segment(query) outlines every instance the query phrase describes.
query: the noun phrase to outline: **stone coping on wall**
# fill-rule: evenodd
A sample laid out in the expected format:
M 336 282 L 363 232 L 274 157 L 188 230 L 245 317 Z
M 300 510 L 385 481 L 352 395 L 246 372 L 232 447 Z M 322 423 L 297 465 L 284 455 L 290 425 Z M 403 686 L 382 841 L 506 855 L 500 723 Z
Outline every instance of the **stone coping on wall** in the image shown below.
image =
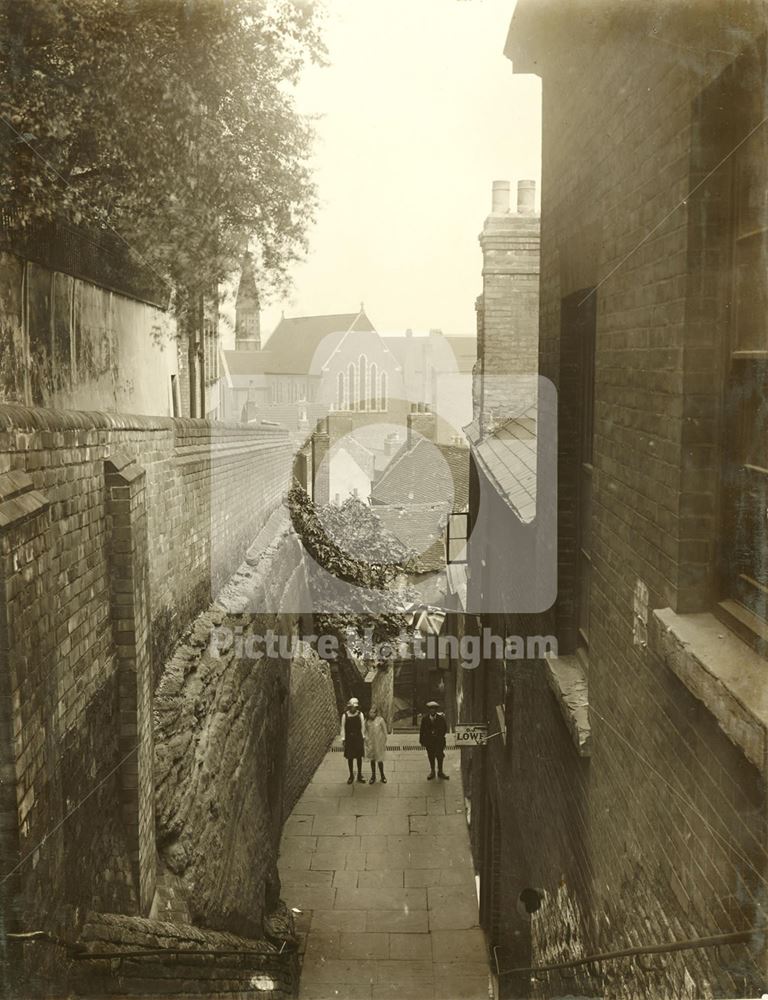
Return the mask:
M 191 435 L 213 433 L 238 433 L 245 436 L 260 435 L 287 437 L 289 432 L 282 426 L 243 424 L 235 422 L 215 421 L 185 417 L 148 416 L 104 411 L 59 410 L 39 407 L 27 407 L 11 404 L 0 404 L 0 432 L 41 432 L 125 430 L 160 431 L 180 430 Z
M 584 665 L 578 655 L 569 655 L 555 656 L 550 654 L 545 657 L 548 683 L 558 703 L 578 754 L 583 757 L 590 757 L 592 752 L 591 727 L 589 717 L 588 683 Z
M 713 715 L 728 738 L 744 752 L 745 756 L 765 774 L 767 769 L 768 733 L 768 662 L 740 639 L 711 613 L 678 615 L 670 607 L 653 611 L 649 639 L 650 648 Z

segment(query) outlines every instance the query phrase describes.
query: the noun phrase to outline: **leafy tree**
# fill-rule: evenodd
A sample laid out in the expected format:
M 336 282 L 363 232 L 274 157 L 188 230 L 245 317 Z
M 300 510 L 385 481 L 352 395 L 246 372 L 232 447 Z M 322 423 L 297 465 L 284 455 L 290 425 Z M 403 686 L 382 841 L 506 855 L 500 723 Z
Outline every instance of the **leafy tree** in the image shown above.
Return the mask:
M 297 112 L 290 87 L 308 62 L 323 60 L 319 13 L 313 3 L 283 0 L 0 0 L 0 94 L 5 95 L 0 105 L 0 209 L 10 210 L 19 224 L 58 219 L 113 229 L 173 289 L 178 314 L 196 323 L 201 296 L 227 277 L 248 245 L 256 246 L 263 284 L 283 285 L 289 264 L 305 251 L 306 230 L 314 214 L 315 194 L 309 168 L 313 129 Z

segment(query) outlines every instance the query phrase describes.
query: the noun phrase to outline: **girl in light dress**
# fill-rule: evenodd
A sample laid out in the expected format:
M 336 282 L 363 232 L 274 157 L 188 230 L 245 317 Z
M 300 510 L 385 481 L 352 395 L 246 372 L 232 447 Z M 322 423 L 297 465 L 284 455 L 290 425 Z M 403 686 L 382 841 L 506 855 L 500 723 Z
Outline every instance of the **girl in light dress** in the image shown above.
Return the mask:
M 378 768 L 381 782 L 386 784 L 387 780 L 384 771 L 384 762 L 386 754 L 386 744 L 388 732 L 386 722 L 374 705 L 370 710 L 365 728 L 365 747 L 366 757 L 371 763 L 371 776 L 368 782 L 373 785 L 376 781 L 376 764 Z

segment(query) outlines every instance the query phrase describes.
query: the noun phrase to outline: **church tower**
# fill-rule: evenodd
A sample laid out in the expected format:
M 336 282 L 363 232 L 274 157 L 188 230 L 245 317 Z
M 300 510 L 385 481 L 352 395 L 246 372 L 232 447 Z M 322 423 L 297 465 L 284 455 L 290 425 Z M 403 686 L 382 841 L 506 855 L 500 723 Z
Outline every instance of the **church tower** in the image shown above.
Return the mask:
M 260 323 L 260 310 L 258 294 L 255 279 L 252 256 L 246 251 L 243 260 L 236 301 L 235 336 L 236 340 L 235 347 L 237 351 L 257 351 L 261 349 Z

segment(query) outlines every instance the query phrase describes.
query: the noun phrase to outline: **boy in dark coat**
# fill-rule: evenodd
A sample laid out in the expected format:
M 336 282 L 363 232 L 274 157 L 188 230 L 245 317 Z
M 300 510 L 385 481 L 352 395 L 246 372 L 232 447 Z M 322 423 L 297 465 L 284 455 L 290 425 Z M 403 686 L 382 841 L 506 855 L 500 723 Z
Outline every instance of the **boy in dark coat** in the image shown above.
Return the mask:
M 427 703 L 428 714 L 422 717 L 420 729 L 420 743 L 426 750 L 431 768 L 426 780 L 431 780 L 435 778 L 435 764 L 437 763 L 437 776 L 442 779 L 450 780 L 443 770 L 444 753 L 446 741 L 447 725 L 444 714 L 438 711 L 438 706 L 437 702 L 432 701 Z

